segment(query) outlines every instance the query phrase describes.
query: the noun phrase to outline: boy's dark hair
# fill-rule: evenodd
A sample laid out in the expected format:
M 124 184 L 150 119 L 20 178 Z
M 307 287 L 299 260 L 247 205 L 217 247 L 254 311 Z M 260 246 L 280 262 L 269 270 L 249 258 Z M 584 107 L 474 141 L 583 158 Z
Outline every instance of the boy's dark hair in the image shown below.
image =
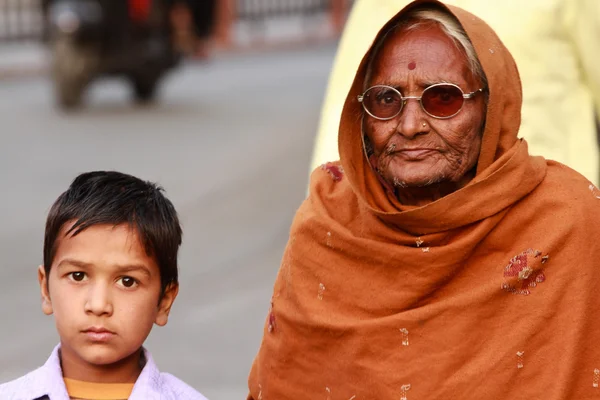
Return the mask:
M 128 224 L 135 228 L 148 255 L 153 257 L 159 266 L 161 281 L 161 296 L 168 285 L 178 282 L 177 254 L 182 241 L 182 231 L 176 211 L 171 201 L 164 196 L 162 188 L 154 183 L 148 182 L 127 174 L 111 171 L 95 171 L 81 174 L 77 176 L 66 191 L 59 196 L 49 211 L 46 223 L 43 254 L 45 271 L 48 277 L 56 251 L 58 237 L 64 225 L 71 220 L 76 222 L 66 233 L 74 236 L 91 226 L 101 224 L 109 224 L 113 225 Z

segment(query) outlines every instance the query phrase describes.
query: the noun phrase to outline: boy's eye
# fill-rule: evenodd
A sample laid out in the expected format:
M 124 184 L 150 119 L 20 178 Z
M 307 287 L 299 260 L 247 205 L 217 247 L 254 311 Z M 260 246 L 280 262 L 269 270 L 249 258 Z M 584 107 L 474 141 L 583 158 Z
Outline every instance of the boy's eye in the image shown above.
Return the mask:
M 71 280 L 72 279 L 74 281 L 80 282 L 84 280 L 86 276 L 87 275 L 83 272 L 77 271 L 76 272 L 72 272 L 68 274 Z
M 118 280 L 118 281 L 122 286 L 127 288 L 131 288 L 137 285 L 137 281 L 134 278 L 130 277 L 123 277 Z

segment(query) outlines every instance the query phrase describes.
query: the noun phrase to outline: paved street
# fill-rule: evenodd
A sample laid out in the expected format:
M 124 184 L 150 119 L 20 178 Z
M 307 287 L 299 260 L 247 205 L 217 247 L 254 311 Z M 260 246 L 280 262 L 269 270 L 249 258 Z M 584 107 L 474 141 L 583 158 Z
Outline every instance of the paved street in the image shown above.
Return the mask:
M 0 253 L 2 257 L 0 272 L 0 381 L 10 380 L 43 363 L 57 340 L 52 319 L 41 313 L 36 268 L 41 263 L 44 220 L 51 203 L 79 172 L 98 169 L 115 169 L 161 183 L 178 209 L 184 226 L 184 244 L 180 255 L 181 289 L 168 326 L 155 329 L 147 343 L 162 370 L 171 372 L 203 392 L 210 399 L 245 399 L 247 374 L 259 344 L 273 284 L 293 214 L 304 198 L 310 157 L 320 105 L 334 51 L 334 44 L 316 48 L 264 54 L 222 56 L 206 64 L 189 65 L 177 71 L 166 81 L 159 104 L 143 108 L 131 104 L 127 85 L 118 81 L 102 82 L 93 87 L 85 108 L 75 115 L 60 114 L 53 106 L 50 83 L 43 77 L 0 81 Z

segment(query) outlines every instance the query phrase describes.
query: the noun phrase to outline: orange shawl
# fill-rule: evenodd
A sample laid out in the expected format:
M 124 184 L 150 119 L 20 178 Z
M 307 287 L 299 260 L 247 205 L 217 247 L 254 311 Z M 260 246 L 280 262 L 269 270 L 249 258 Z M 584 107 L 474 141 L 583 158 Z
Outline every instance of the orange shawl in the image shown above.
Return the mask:
M 360 66 L 343 111 L 339 137 L 341 161 L 313 172 L 309 195 L 295 217 L 276 283 L 261 346 L 249 376 L 250 400 L 321 400 L 514 399 L 600 399 L 600 366 L 600 192 L 579 174 L 557 163 L 528 155 L 526 142 L 516 139 L 520 122 L 521 90 L 518 71 L 510 54 L 487 24 L 461 9 L 426 0 L 409 5 L 429 3 L 446 8 L 458 18 L 473 43 L 489 82 L 489 104 L 476 177 L 464 188 L 423 207 L 404 207 L 388 197 L 362 153 L 360 118 L 363 111 L 355 98 L 362 90 L 367 53 Z

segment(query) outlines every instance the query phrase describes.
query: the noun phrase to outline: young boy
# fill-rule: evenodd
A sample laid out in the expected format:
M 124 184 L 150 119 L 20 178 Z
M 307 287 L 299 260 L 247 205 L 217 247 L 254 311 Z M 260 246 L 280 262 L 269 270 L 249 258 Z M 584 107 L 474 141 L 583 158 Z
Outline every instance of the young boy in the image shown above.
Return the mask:
M 0 400 L 59 400 L 78 399 L 89 400 L 112 399 L 146 400 L 153 399 L 170 400 L 205 399 L 202 395 L 172 375 L 159 372 L 149 352 L 142 347 L 154 324 L 164 326 L 178 291 L 177 255 L 183 233 L 173 204 L 164 196 L 160 187 L 132 176 L 116 172 L 90 172 L 79 175 L 53 205 L 47 218 L 44 245 L 44 263 L 38 270 L 43 312 L 48 315 L 53 314 L 61 341 L 44 366 L 16 380 L 0 386 Z

